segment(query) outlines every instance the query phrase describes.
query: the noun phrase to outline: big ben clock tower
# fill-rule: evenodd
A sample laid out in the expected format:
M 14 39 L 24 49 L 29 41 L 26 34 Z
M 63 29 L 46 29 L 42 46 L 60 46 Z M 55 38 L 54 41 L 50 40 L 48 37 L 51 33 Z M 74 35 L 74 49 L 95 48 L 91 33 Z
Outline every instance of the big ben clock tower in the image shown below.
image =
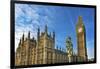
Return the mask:
M 76 26 L 77 39 L 77 43 L 78 57 L 78 61 L 85 62 L 87 61 L 87 56 L 86 43 L 86 32 L 85 27 L 83 23 L 82 18 L 83 17 L 79 16 L 77 25 Z

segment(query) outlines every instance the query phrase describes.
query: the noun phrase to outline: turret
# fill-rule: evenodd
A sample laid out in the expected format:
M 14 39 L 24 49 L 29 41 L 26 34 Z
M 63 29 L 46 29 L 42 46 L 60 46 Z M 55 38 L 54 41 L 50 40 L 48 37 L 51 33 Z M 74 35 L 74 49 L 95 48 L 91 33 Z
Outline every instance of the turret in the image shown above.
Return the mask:
M 30 30 L 28 33 L 28 39 L 30 39 Z
M 61 48 L 60 46 L 60 50 L 61 52 Z
M 48 32 L 48 28 L 46 24 L 45 26 L 45 32 L 47 35 Z
M 22 39 L 22 44 L 24 41 L 24 34 L 23 32 Z
M 58 47 L 57 45 L 57 49 L 58 51 Z
M 39 41 L 40 33 L 40 28 L 38 26 L 37 38 Z
M 32 40 L 35 40 L 33 35 Z
M 51 31 L 50 33 L 50 37 L 53 37 L 51 35 Z
M 21 44 L 21 40 L 20 38 L 19 45 L 20 47 Z
M 55 32 L 53 32 L 53 39 L 55 42 Z

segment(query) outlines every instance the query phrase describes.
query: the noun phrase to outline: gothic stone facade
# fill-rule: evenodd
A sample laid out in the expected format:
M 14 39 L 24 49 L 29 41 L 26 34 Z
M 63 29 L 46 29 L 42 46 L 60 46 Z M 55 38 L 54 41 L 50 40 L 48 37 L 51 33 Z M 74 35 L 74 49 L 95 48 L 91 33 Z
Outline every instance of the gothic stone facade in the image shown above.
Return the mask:
M 27 38 L 24 37 L 24 33 L 21 39 L 20 40 L 17 50 L 16 49 L 15 64 L 17 66 L 22 65 L 26 65 L 41 64 L 50 64 L 59 63 L 63 63 L 67 62 L 67 53 L 61 50 L 55 49 L 55 32 L 48 34 L 48 29 L 46 25 L 45 27 L 45 31 L 40 33 L 40 29 L 38 28 L 37 36 L 37 40 L 33 37 L 34 38 L 30 38 L 30 31 L 28 34 Z
M 25 65 L 41 64 L 52 64 L 59 63 L 80 62 L 86 62 L 88 58 L 87 57 L 86 42 L 86 34 L 85 27 L 83 23 L 82 18 L 83 17 L 79 16 L 78 22 L 76 26 L 77 42 L 77 54 L 72 54 L 74 53 L 73 50 L 72 42 L 70 45 L 69 41 L 67 41 L 66 48 L 67 51 L 66 52 L 61 50 L 55 49 L 55 32 L 51 32 L 53 33 L 51 34 L 52 33 L 48 34 L 48 28 L 46 24 L 45 29 L 45 31 L 44 32 L 40 32 L 40 31 L 39 27 L 37 31 L 37 39 L 33 38 L 35 37 L 31 38 L 30 37 L 30 32 L 29 32 L 27 37 L 25 39 L 24 33 L 22 37 L 22 39 L 21 37 L 17 50 L 16 48 L 15 59 L 15 64 L 16 66 Z

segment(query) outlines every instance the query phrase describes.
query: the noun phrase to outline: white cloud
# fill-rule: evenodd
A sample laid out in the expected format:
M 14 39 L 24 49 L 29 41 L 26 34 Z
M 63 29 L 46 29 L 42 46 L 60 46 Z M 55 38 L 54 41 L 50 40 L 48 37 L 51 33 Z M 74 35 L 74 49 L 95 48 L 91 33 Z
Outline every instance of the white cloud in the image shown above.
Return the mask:
M 38 18 L 38 15 L 35 10 L 33 10 L 29 8 L 28 5 L 16 4 L 16 6 L 15 6 L 15 50 L 18 47 L 19 39 L 21 38 L 23 33 L 25 34 L 25 38 L 27 35 L 28 34 L 28 31 L 31 31 L 31 37 L 34 36 L 36 37 L 36 33 L 37 32 L 35 28 L 37 28 L 37 27 L 39 25 L 38 22 L 36 20 Z M 26 18 L 26 20 L 23 19 Z M 31 22 L 29 20 L 31 20 Z M 29 24 L 28 22 L 30 22 Z M 22 17 L 24 17 L 22 18 Z M 24 22 L 26 22 L 24 23 Z M 34 19 L 34 20 L 33 19 Z M 22 21 L 21 21 L 22 20 Z M 34 24 L 33 24 L 34 23 Z M 33 26 L 34 25 L 34 26 Z M 33 28 L 34 27 L 34 28 Z
M 24 33 L 26 38 L 27 35 L 29 30 L 30 32 L 31 30 L 31 37 L 33 37 L 33 35 L 36 39 L 37 29 L 39 26 L 42 32 L 44 28 L 43 28 L 45 24 L 49 24 L 47 25 L 51 28 L 54 28 L 51 26 L 55 24 L 52 24 L 51 20 L 50 22 L 50 17 L 48 15 L 50 14 L 52 16 L 50 12 L 49 12 L 45 10 L 49 10 L 50 9 L 45 9 L 39 6 L 34 5 L 20 4 L 16 4 L 15 7 L 15 50 L 18 46 L 19 40 L 22 36 L 23 32 Z

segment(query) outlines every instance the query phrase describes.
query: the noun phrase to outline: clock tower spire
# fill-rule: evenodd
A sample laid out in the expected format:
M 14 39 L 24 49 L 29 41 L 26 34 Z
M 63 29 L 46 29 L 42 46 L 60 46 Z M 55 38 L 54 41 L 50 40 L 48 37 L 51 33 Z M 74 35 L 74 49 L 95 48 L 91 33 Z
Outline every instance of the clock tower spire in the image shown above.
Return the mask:
M 82 62 L 86 62 L 87 60 L 87 56 L 86 43 L 86 32 L 85 27 L 82 20 L 82 16 L 79 16 L 77 26 L 76 24 L 76 29 L 77 39 L 77 43 L 78 57 L 78 61 Z

